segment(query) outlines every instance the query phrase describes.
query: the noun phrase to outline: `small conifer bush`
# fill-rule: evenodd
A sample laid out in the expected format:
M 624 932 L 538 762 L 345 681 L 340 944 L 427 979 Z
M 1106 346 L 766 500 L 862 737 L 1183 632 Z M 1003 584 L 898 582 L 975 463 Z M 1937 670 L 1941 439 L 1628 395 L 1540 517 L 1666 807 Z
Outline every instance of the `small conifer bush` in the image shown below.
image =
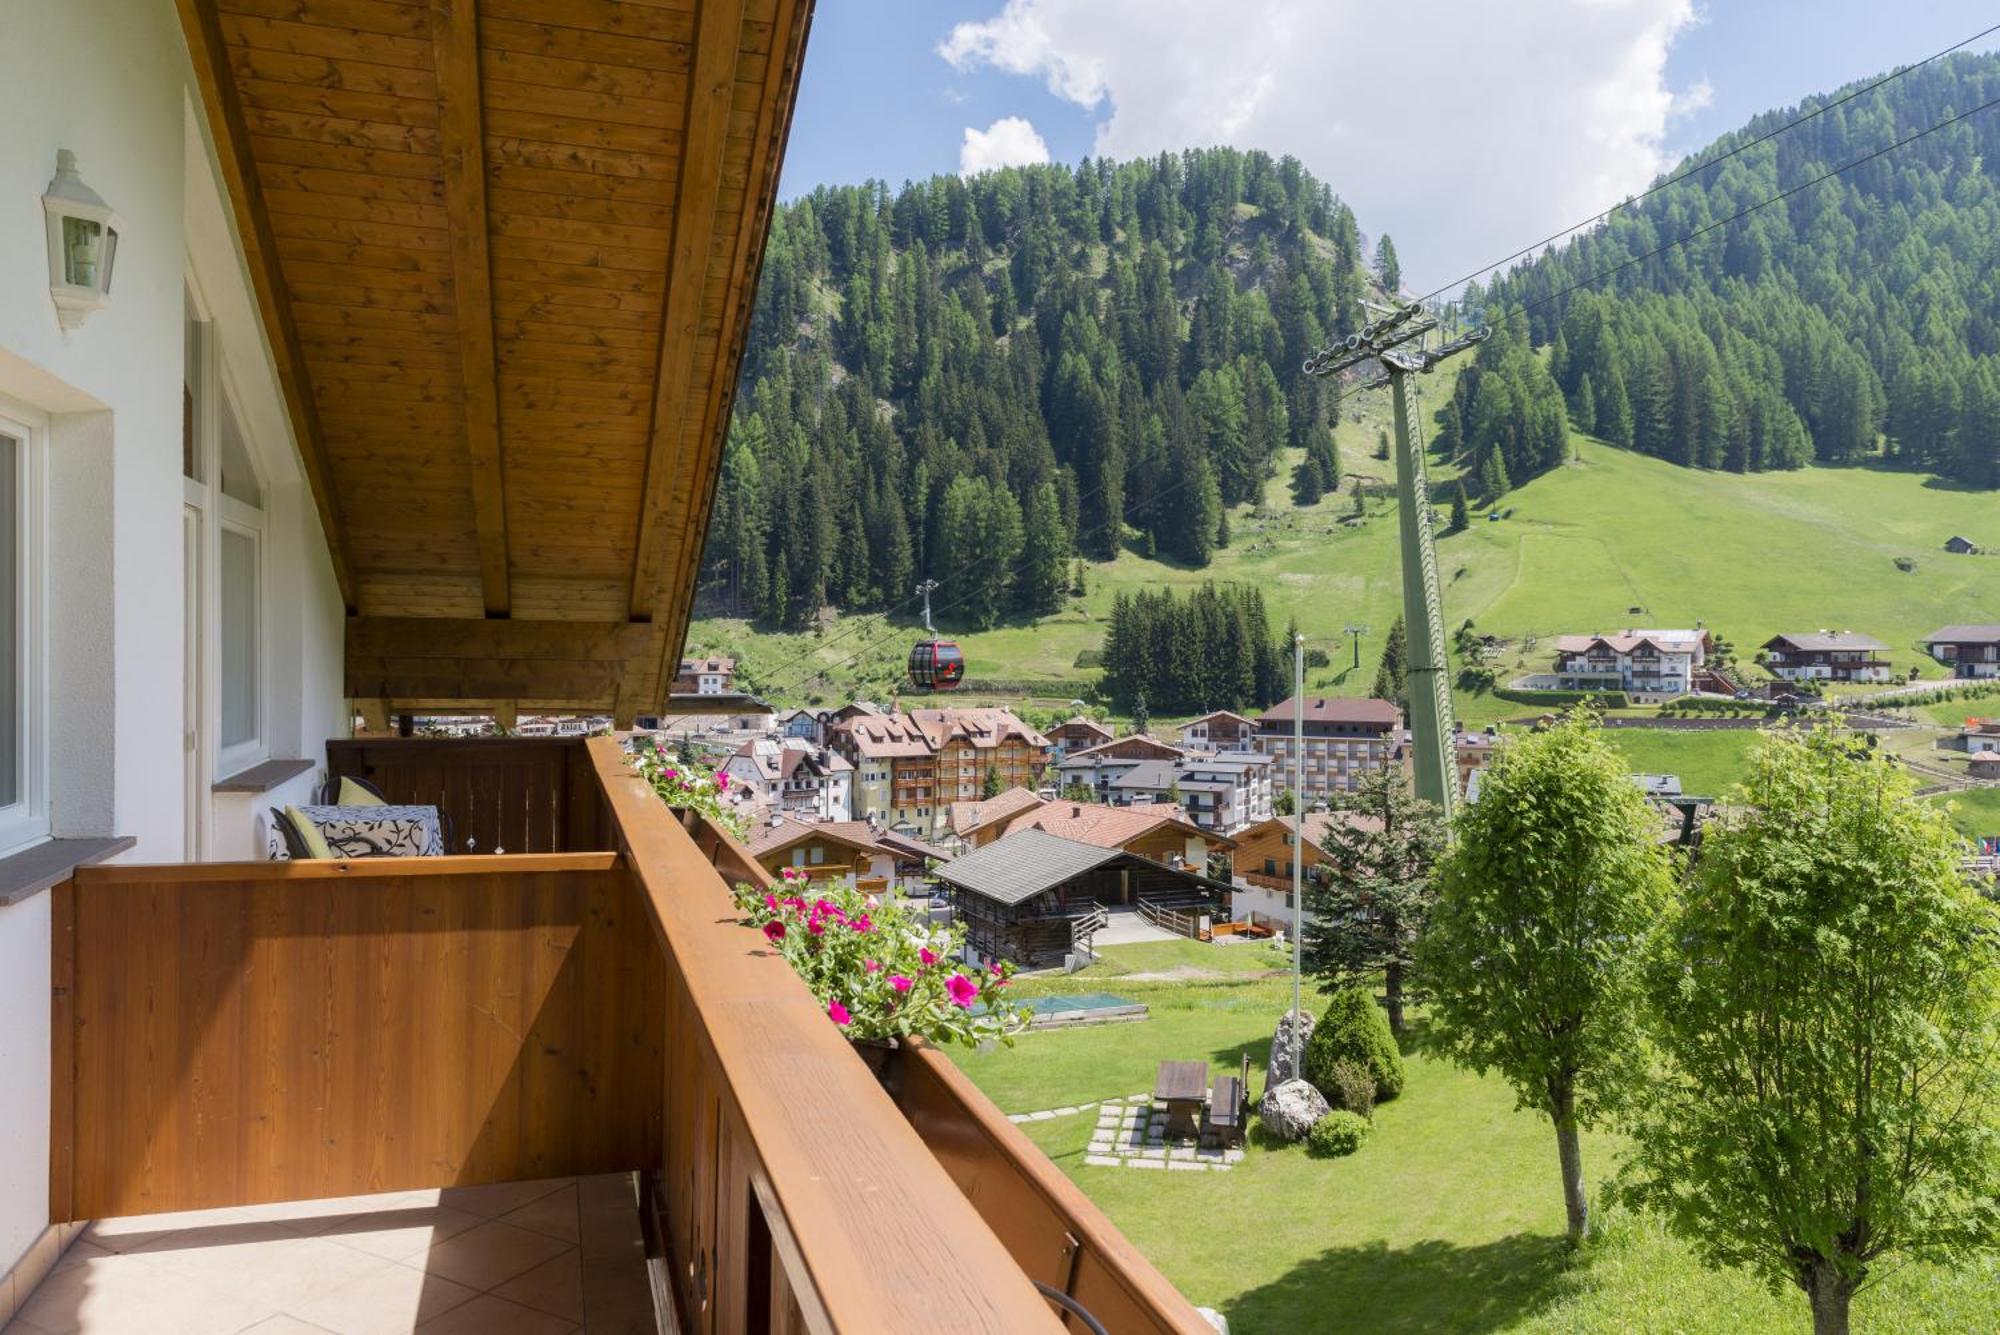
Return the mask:
M 1307 1043 L 1304 1055 L 1304 1075 L 1334 1106 L 1343 1106 L 1341 1090 L 1335 1075 L 1335 1065 L 1345 1062 L 1362 1067 L 1373 1076 L 1376 1102 L 1387 1101 L 1399 1095 L 1405 1080 L 1405 1066 L 1384 1012 L 1365 989 L 1353 987 L 1337 990 Z

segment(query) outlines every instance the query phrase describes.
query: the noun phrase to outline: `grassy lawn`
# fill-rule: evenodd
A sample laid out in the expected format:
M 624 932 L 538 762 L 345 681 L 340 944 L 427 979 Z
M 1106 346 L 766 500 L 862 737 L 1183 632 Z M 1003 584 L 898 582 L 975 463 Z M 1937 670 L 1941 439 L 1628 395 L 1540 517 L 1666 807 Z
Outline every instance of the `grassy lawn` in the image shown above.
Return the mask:
M 1712 1273 L 1649 1221 L 1602 1210 L 1603 1236 L 1577 1257 L 1565 1252 L 1553 1136 L 1545 1120 L 1517 1110 L 1507 1087 L 1432 1058 L 1414 1044 L 1405 1094 L 1377 1111 L 1377 1130 L 1354 1157 L 1329 1161 L 1310 1159 L 1301 1148 L 1253 1144 L 1245 1161 L 1229 1174 L 1165 1174 L 1090 1167 L 1081 1162 L 1094 1117 L 1088 1115 L 1027 1124 L 1027 1131 L 1193 1301 L 1221 1309 L 1236 1332 L 1560 1332 L 1577 1335 L 1648 1330 L 1724 1333 L 1809 1330 L 1804 1299 L 1792 1292 L 1775 1295 L 1741 1272 Z M 1122 983 L 1115 990 L 1152 1006 L 1145 1022 L 1025 1036 L 1014 1049 L 960 1056 L 965 1069 L 1006 1110 L 1023 1112 L 1147 1088 L 1160 1059 L 1200 1057 L 1232 1065 L 1248 1049 L 1258 1091 L 1271 1025 L 1290 1002 L 1286 980 L 1235 978 L 1196 984 Z M 1855 1330 L 1913 1335 L 2000 1328 L 2000 1273 L 1955 1274 L 1919 1267 L 1901 1269 L 1856 1301 Z M 1616 1168 L 1617 1138 L 1599 1133 L 1586 1139 L 1585 1168 L 1598 1183 Z M 1091 990 L 1104 976 L 1087 970 L 1070 979 L 1022 984 L 1045 990 Z M 1130 947 L 1106 951 L 1129 979 L 1131 969 Z
M 1624 754 L 1634 772 L 1678 774 L 1685 794 L 1718 797 L 1743 777 L 1747 754 L 1759 737 L 1757 730 L 1675 731 L 1660 729 L 1611 729 L 1603 734 Z
M 1945 534 L 1978 526 L 1991 509 L 1993 496 L 1932 486 L 1921 476 L 1868 469 L 1819 468 L 1744 476 L 1688 470 L 1579 437 L 1575 462 L 1525 485 L 1504 499 L 1511 515 L 1438 540 L 1448 624 L 1468 619 L 1513 641 L 1500 667 L 1505 675 L 1545 665 L 1556 632 L 1704 623 L 1732 639 L 1744 657 L 1774 633 L 1827 626 L 1867 631 L 1890 645 L 1893 662 L 1937 673 L 1912 642 L 1934 626 L 2000 608 L 2000 561 L 1952 557 L 1937 550 Z M 1352 495 L 1330 496 L 1307 510 L 1294 509 L 1284 491 L 1292 460 L 1284 459 L 1262 507 L 1231 512 L 1232 542 L 1205 571 L 1127 554 L 1087 568 L 1088 595 L 1050 617 L 979 632 L 939 619 L 966 646 L 971 662 L 967 698 L 1039 699 L 1058 707 L 1096 675 L 1075 665 L 1079 654 L 1098 648 L 1114 593 L 1164 585 L 1186 588 L 1208 579 L 1252 582 L 1265 591 L 1275 631 L 1292 615 L 1333 661 L 1310 675 L 1309 689 L 1360 695 L 1371 686 L 1383 636 L 1401 606 L 1394 510 L 1389 498 L 1373 500 L 1362 523 L 1351 525 Z M 882 618 L 837 622 L 822 635 L 768 636 L 737 620 L 699 619 L 690 631 L 690 647 L 736 653 L 753 687 L 776 690 L 778 702 L 886 692 L 899 678 L 911 618 L 897 620 L 898 634 L 847 664 L 840 662 L 882 634 Z M 1343 468 L 1379 476 L 1388 466 L 1369 457 L 1377 419 L 1372 415 L 1340 425 Z M 1488 700 L 1460 702 L 1473 722 L 1515 716 L 1520 708 Z M 1352 671 L 1344 625 L 1365 624 L 1361 671 Z M 1813 557 L 1773 567 L 1773 553 L 1808 553 Z M 797 682 L 816 666 L 827 668 L 827 683 Z M 1916 560 L 1910 575 L 1895 569 L 1899 555 Z
M 1940 804 L 1953 807 L 1953 822 L 1961 832 L 1970 837 L 2000 835 L 2000 788 L 1986 787 L 1956 792 L 1933 799 Z

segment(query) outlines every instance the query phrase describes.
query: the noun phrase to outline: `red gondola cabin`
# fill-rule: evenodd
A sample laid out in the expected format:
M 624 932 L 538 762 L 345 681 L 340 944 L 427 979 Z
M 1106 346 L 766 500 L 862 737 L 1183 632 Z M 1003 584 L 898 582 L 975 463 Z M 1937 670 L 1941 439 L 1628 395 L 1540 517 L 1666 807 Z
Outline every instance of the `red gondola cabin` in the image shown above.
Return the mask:
M 925 690 L 949 690 L 957 688 L 963 679 L 965 667 L 964 655 L 958 645 L 953 641 L 933 640 L 917 642 L 912 648 L 908 662 L 908 675 L 912 685 Z

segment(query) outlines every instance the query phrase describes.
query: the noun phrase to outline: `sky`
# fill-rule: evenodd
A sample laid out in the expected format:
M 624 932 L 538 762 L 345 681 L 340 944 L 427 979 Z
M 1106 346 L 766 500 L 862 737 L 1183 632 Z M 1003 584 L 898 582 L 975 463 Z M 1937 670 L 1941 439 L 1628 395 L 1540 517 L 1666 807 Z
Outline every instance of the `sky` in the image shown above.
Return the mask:
M 2000 10 L 1963 0 L 1200 0 L 818 0 L 781 189 L 789 200 L 819 185 L 887 181 L 1100 154 L 1120 159 L 1219 144 L 1293 154 L 1353 207 L 1366 236 L 1391 233 L 1409 287 L 1438 287 L 1638 191 L 1681 157 L 1758 114 L 1928 56 L 2000 21 Z M 2000 47 L 1999 33 L 1970 49 Z

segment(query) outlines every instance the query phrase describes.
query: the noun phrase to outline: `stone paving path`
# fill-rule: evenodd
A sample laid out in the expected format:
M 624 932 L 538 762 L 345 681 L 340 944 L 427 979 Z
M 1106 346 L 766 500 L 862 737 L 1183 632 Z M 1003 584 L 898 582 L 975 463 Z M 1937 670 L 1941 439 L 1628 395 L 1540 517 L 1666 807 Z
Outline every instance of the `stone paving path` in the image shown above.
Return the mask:
M 1171 1171 L 1227 1171 L 1244 1158 L 1244 1151 L 1166 1141 L 1164 1134 L 1166 1115 L 1164 1108 L 1156 1106 L 1150 1093 L 1140 1092 L 1123 1098 L 1010 1115 L 1010 1120 L 1019 1123 L 1044 1121 L 1097 1109 L 1097 1121 L 1083 1162 L 1095 1166 Z

